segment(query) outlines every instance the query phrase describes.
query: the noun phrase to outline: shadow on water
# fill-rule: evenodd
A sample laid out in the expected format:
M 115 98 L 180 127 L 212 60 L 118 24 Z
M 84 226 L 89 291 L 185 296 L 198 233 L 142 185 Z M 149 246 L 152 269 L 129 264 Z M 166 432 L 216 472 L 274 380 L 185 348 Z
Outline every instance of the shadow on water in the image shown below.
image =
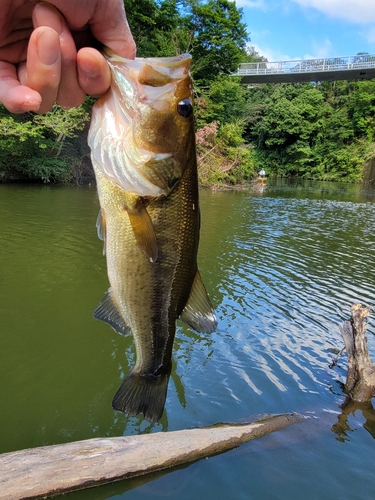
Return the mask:
M 115 483 L 103 485 L 92 489 L 60 495 L 56 498 L 62 498 L 68 500 L 104 500 L 110 498 L 119 498 L 119 495 L 123 495 L 132 490 L 142 487 L 143 492 L 142 494 L 144 498 L 149 494 L 156 498 L 179 498 L 180 493 L 189 488 L 190 483 L 194 478 L 195 473 L 190 474 L 186 474 L 188 468 L 192 468 L 199 462 L 193 462 L 183 466 L 175 467 L 155 473 L 147 474 L 131 479 L 123 480 Z M 168 486 L 160 490 L 155 490 L 153 482 L 163 478 L 168 475 L 167 482 Z
M 86 189 L 0 185 L 0 339 L 2 354 L 0 359 L 2 407 L 0 413 L 0 452 L 94 437 L 126 435 L 190 428 L 222 421 L 237 421 L 261 414 L 297 411 L 311 416 L 310 423 L 267 436 L 228 453 L 167 474 L 148 476 L 66 496 L 73 499 L 99 499 L 208 498 L 304 500 L 340 498 L 371 498 L 375 485 L 371 461 L 362 461 L 362 456 L 373 456 L 373 405 L 341 407 L 346 399 L 342 387 L 346 374 L 346 358 L 331 371 L 332 351 L 339 351 L 343 344 L 338 327 L 349 315 L 352 302 L 374 305 L 375 215 L 374 193 L 369 187 L 326 183 L 290 182 L 269 180 L 264 191 L 201 192 L 202 224 L 199 264 L 202 276 L 216 309 L 219 323 L 216 333 L 201 336 L 178 322 L 172 375 L 167 396 L 166 410 L 160 423 L 152 426 L 141 418 L 129 418 L 112 410 L 111 399 L 136 360 L 132 339 L 120 337 L 105 324 L 94 320 L 92 314 L 108 287 L 102 244 L 96 237 L 95 223 L 99 207 L 94 190 Z M 375 322 L 370 315 L 368 331 L 369 351 L 375 353 Z

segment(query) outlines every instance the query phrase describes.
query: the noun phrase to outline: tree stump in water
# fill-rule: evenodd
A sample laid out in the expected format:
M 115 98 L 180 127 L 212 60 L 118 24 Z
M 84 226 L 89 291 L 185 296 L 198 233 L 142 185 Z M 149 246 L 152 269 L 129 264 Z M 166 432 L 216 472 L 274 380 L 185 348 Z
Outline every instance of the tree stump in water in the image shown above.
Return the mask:
M 351 309 L 351 316 L 350 320 L 344 322 L 339 328 L 344 340 L 346 349 L 348 356 L 348 372 L 345 386 L 345 390 L 350 400 L 358 402 L 363 402 L 370 401 L 375 394 L 375 365 L 371 361 L 367 346 L 366 330 L 367 324 L 366 319 L 370 312 L 370 308 L 358 304 L 354 304 Z

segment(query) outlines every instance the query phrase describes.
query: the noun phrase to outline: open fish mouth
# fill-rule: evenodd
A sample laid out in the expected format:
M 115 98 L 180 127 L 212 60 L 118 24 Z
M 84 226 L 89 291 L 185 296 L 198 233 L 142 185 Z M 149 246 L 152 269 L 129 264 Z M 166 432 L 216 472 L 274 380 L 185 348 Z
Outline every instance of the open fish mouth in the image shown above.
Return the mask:
M 192 58 L 190 54 L 185 53 L 180 55 L 168 57 L 151 57 L 130 59 L 124 58 L 116 54 L 106 46 L 103 50 L 105 56 L 109 63 L 114 65 L 119 63 L 123 65 L 123 64 L 135 71 L 141 71 L 146 65 L 151 67 L 141 74 L 146 75 L 147 72 L 152 75 L 156 75 L 158 73 L 164 74 L 168 81 L 171 77 L 177 79 L 181 79 L 184 75 L 188 73 L 190 62 Z M 139 80 L 141 84 L 146 84 L 142 76 Z M 179 73 L 171 73 L 171 70 L 175 71 Z
M 127 191 L 142 196 L 158 196 L 168 194 L 171 185 L 153 174 L 156 167 L 163 172 L 172 168 L 175 173 L 172 177 L 177 178 L 181 175 L 181 169 L 174 157 L 181 147 L 175 137 L 176 122 L 179 118 L 176 113 L 176 90 L 180 81 L 184 81 L 189 73 L 190 55 L 186 54 L 174 57 L 158 58 L 138 58 L 131 60 L 118 56 L 108 49 L 105 49 L 105 55 L 111 70 L 112 78 L 111 88 L 99 102 L 103 102 L 104 106 L 97 106 L 93 114 L 88 141 L 92 152 L 92 160 L 96 167 L 115 184 Z M 185 92 L 191 92 L 191 87 Z

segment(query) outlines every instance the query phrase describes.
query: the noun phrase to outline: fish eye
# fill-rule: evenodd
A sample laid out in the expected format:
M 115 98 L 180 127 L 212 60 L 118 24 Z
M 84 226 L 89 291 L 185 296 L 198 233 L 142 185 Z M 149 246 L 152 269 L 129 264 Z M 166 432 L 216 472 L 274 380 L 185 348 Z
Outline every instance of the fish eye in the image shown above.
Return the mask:
M 193 107 L 191 102 L 190 99 L 186 98 L 178 102 L 177 106 L 177 110 L 180 116 L 186 118 L 190 117 L 193 111 Z

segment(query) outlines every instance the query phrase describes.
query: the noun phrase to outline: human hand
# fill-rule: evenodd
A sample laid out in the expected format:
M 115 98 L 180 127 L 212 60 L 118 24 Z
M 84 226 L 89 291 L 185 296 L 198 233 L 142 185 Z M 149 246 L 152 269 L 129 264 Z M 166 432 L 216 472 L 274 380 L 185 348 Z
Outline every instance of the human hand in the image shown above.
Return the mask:
M 41 113 L 47 112 L 55 102 L 66 108 L 77 106 L 83 102 L 86 93 L 92 95 L 99 95 L 105 92 L 110 84 L 110 72 L 104 57 L 94 47 L 98 41 L 107 46 L 123 57 L 135 58 L 135 45 L 127 23 L 122 0 L 50 0 L 49 4 L 32 0 L 22 0 L 22 5 L 12 0 L 2 0 L 2 7 L 0 15 L 0 101 L 10 112 L 19 113 L 30 111 Z

